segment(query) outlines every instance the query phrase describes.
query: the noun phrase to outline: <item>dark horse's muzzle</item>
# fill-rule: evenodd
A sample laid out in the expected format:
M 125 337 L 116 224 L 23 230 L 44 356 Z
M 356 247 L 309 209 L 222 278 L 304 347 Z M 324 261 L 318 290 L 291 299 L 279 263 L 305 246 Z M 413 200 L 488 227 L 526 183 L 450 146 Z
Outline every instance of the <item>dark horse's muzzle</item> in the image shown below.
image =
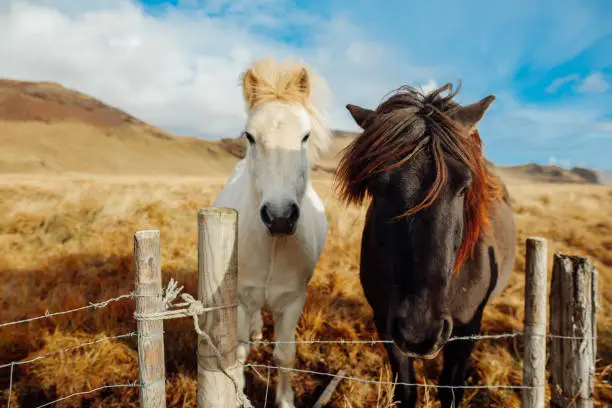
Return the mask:
M 450 337 L 453 326 L 452 318 L 445 316 L 440 319 L 426 323 L 416 324 L 409 324 L 409 318 L 401 319 L 397 317 L 392 320 L 390 330 L 391 338 L 402 353 L 410 357 L 416 358 L 431 359 L 435 358 Z

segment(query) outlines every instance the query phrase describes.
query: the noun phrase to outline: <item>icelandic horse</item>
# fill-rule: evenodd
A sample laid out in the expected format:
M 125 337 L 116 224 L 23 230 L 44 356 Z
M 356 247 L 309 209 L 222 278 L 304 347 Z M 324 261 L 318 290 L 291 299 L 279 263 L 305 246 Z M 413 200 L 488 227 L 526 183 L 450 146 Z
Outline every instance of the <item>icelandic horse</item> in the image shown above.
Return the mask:
M 360 269 L 360 280 L 367 299 L 373 310 L 375 326 L 380 337 L 391 342 L 385 344 L 393 373 L 401 383 L 415 384 L 413 358 L 433 359 L 443 349 L 444 365 L 439 381 L 439 396 L 443 407 L 458 406 L 463 396 L 463 386 L 469 371 L 474 340 L 448 341 L 451 336 L 471 336 L 479 333 L 485 306 L 503 290 L 514 268 L 516 229 L 508 191 L 500 179 L 487 167 L 477 126 L 495 97 L 491 95 L 464 107 L 452 99 L 458 91 L 453 92 L 451 83 L 427 94 L 409 86 L 398 88 L 374 110 L 348 104 L 347 109 L 363 131 L 343 152 L 336 174 L 335 186 L 340 197 L 346 204 L 359 204 L 371 198 L 362 234 Z M 416 406 L 417 398 L 416 386 L 396 385 L 395 397 L 403 408 Z
M 238 212 L 238 326 L 239 347 L 238 360 L 243 364 L 249 353 L 248 341 L 261 339 L 262 321 L 261 309 L 265 307 L 272 311 L 277 342 L 273 355 L 277 366 L 292 368 L 295 361 L 296 347 L 294 343 L 297 324 L 304 307 L 307 288 L 327 238 L 328 223 L 323 202 L 310 182 L 310 168 L 320 154 L 324 154 L 330 146 L 331 134 L 326 125 L 322 104 L 327 90 L 325 82 L 308 67 L 292 60 L 277 61 L 267 57 L 255 62 L 242 76 L 242 87 L 247 115 L 243 135 L 247 142 L 246 156 L 236 164 L 228 181 L 214 202 L 212 206 L 235 208 Z M 279 408 L 294 408 L 294 397 L 290 371 L 280 370 L 275 402 Z M 238 384 L 244 388 L 244 374 L 241 369 Z

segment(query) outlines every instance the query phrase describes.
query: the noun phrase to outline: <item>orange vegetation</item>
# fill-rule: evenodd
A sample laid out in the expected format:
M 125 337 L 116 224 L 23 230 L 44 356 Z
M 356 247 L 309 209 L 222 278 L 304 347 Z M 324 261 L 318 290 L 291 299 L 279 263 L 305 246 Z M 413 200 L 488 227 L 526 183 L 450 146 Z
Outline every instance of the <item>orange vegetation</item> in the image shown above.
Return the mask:
M 196 294 L 197 242 L 196 211 L 209 205 L 225 180 L 221 178 L 88 176 L 82 177 L 29 175 L 0 177 L 0 276 L 2 280 L 0 323 L 76 307 L 133 291 L 134 280 L 132 263 L 133 235 L 138 229 L 161 229 L 164 285 L 172 277 L 182 283 L 188 293 Z M 612 280 L 612 188 L 592 185 L 513 183 L 509 187 L 517 215 L 518 235 L 516 272 L 501 297 L 486 309 L 483 331 L 490 334 L 520 331 L 523 327 L 524 240 L 531 234 L 549 239 L 549 260 L 554 250 L 589 256 L 600 270 L 600 303 L 596 398 L 600 407 L 612 403 L 609 368 L 612 363 L 612 316 L 606 312 L 612 305 L 609 287 Z M 298 328 L 298 339 L 376 339 L 370 310 L 364 299 L 358 276 L 359 245 L 365 209 L 343 207 L 330 195 L 330 178 L 322 177 L 314 183 L 326 201 L 331 232 L 308 293 L 308 301 Z M 14 368 L 11 408 L 28 407 L 107 384 L 137 381 L 137 358 L 135 338 L 126 338 L 92 345 Z M 103 337 L 134 332 L 133 300 L 123 300 L 98 310 L 80 312 L 0 329 L 0 364 L 32 358 Z M 298 345 L 298 368 L 333 373 L 344 368 L 349 376 L 378 380 L 391 380 L 384 351 L 381 345 Z M 195 355 L 196 337 L 189 318 L 164 322 L 168 407 L 195 407 L 196 373 Z M 474 354 L 475 366 L 470 384 L 522 384 L 521 339 L 478 341 Z M 342 381 L 328 406 L 332 407 L 391 406 L 391 387 Z M 75 397 L 58 403 L 56 407 L 139 407 L 137 388 L 117 388 Z M 467 391 L 464 406 L 519 407 L 519 391 L 491 389 Z M 312 406 L 329 381 L 329 377 L 296 374 L 294 382 L 300 406 Z M 249 370 L 249 394 L 257 407 L 264 403 L 266 371 L 260 377 Z M 418 381 L 436 385 L 440 359 L 417 364 Z M 270 347 L 262 346 L 250 355 L 253 362 L 272 364 Z M 0 405 L 6 405 L 9 368 L 0 369 Z M 421 390 L 423 406 L 438 407 L 434 387 Z M 265 339 L 272 339 L 270 316 L 266 315 Z M 272 387 L 275 383 L 275 371 L 271 371 Z M 273 401 L 273 390 L 267 400 Z

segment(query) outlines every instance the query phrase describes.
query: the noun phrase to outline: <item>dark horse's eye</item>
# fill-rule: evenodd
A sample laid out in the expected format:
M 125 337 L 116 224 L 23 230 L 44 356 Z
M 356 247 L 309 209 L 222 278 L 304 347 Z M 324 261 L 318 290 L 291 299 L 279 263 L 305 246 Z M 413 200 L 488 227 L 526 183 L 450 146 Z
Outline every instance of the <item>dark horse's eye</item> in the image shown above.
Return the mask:
M 255 140 L 253 136 L 248 132 L 245 131 L 244 134 L 246 138 L 250 144 L 255 144 Z
M 306 141 L 309 139 L 311 132 L 308 132 L 302 139 L 302 143 L 308 142 Z
M 466 194 L 468 190 L 468 186 L 463 186 L 465 187 L 462 187 L 458 194 L 460 196 L 465 196 L 465 194 Z

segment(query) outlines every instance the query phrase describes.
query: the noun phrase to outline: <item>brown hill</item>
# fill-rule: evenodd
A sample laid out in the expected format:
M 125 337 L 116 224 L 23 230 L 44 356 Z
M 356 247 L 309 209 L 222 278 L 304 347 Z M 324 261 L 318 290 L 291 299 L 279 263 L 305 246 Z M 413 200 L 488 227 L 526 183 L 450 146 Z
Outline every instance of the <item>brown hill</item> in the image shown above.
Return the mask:
M 22 81 L 0 80 L 0 173 L 46 172 L 137 174 L 226 174 L 235 159 L 217 143 L 197 138 L 179 137 L 148 124 L 120 110 L 105 104 L 88 96 L 53 83 L 35 83 Z

